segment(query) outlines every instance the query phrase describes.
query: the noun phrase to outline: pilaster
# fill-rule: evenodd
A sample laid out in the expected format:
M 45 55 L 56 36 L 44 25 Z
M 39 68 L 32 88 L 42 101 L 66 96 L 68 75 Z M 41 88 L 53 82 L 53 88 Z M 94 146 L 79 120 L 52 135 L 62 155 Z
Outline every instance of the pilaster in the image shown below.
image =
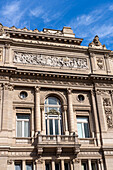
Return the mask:
M 91 91 L 92 105 L 94 117 L 95 127 L 95 131 L 98 144 L 97 142 L 97 144 L 100 145 L 100 137 L 99 128 L 99 124 L 97 114 L 96 102 L 95 98 L 95 94 L 93 90 Z
M 109 55 L 107 54 L 104 55 L 106 64 L 106 69 L 107 73 L 111 73 L 109 61 Z

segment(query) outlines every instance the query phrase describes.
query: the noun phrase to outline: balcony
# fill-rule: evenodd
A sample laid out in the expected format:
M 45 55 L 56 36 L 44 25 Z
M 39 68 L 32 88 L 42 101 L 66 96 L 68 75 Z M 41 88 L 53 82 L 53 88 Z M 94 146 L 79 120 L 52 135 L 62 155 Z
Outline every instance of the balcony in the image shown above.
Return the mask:
M 56 154 L 61 154 L 63 152 L 69 152 L 73 150 L 74 155 L 75 154 L 79 153 L 80 149 L 80 145 L 78 141 L 78 136 L 76 135 L 71 135 L 73 136 L 69 135 L 42 135 L 38 134 L 37 137 L 37 144 L 38 154 L 42 154 L 42 152 L 48 150 L 48 149 L 50 150 L 51 148 L 51 151 L 55 152 L 56 149 Z

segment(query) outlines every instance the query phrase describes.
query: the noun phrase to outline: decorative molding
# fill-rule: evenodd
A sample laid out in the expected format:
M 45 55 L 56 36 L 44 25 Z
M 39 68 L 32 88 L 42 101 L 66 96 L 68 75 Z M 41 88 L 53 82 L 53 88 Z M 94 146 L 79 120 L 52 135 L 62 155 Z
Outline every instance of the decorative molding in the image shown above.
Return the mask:
M 97 65 L 99 69 L 103 69 L 104 67 L 104 62 L 103 58 L 97 58 Z
M 106 49 L 105 44 L 103 45 L 100 43 L 98 35 L 96 35 L 91 43 L 89 43 L 89 47 L 101 49 Z
M 84 69 L 88 69 L 88 62 L 86 58 L 78 58 L 66 57 L 62 57 L 50 56 L 39 54 L 35 54 L 25 53 L 15 52 L 14 59 L 14 63 L 29 64 L 36 65 L 47 66 L 54 67 L 67 68 Z
M 14 85 L 7 83 L 6 82 L 3 86 L 5 91 L 6 90 L 13 91 L 14 89 Z
M 103 98 L 103 106 L 111 106 L 110 98 Z
M 38 93 L 40 92 L 41 87 L 36 86 L 35 88 L 35 92 Z
M 13 160 L 7 160 L 7 164 L 10 165 L 13 163 Z

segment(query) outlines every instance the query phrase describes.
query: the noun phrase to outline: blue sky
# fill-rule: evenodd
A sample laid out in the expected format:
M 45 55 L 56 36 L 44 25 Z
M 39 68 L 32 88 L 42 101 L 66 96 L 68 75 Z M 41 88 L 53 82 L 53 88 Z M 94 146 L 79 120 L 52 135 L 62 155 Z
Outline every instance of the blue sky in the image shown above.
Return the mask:
M 63 26 L 68 26 L 72 27 L 76 37 L 82 38 L 84 39 L 82 45 L 88 46 L 88 45 L 93 39 L 95 35 L 98 35 L 100 39 L 101 43 L 106 45 L 107 49 L 112 50 L 113 50 L 113 1 L 111 0 L 96 0 L 92 1 L 88 0 L 0 0 L 0 22 L 5 26 L 6 26 L 10 27 L 14 25 L 18 28 L 28 27 L 27 28 L 32 30 L 36 28 L 40 31 L 44 28 L 47 28 L 58 29 L 62 30 Z

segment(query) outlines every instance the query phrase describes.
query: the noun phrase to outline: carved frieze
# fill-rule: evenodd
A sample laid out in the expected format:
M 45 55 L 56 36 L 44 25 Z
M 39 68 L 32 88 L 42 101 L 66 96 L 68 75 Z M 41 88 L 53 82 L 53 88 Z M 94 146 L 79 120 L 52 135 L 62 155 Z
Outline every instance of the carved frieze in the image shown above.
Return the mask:
M 84 69 L 88 69 L 88 62 L 86 58 L 78 58 L 62 57 L 50 56 L 39 54 L 33 54 L 25 53 L 15 52 L 14 58 L 14 62 L 17 63 L 26 64 L 39 65 L 43 66 L 58 67 L 63 68 L 61 67 L 67 68 Z

